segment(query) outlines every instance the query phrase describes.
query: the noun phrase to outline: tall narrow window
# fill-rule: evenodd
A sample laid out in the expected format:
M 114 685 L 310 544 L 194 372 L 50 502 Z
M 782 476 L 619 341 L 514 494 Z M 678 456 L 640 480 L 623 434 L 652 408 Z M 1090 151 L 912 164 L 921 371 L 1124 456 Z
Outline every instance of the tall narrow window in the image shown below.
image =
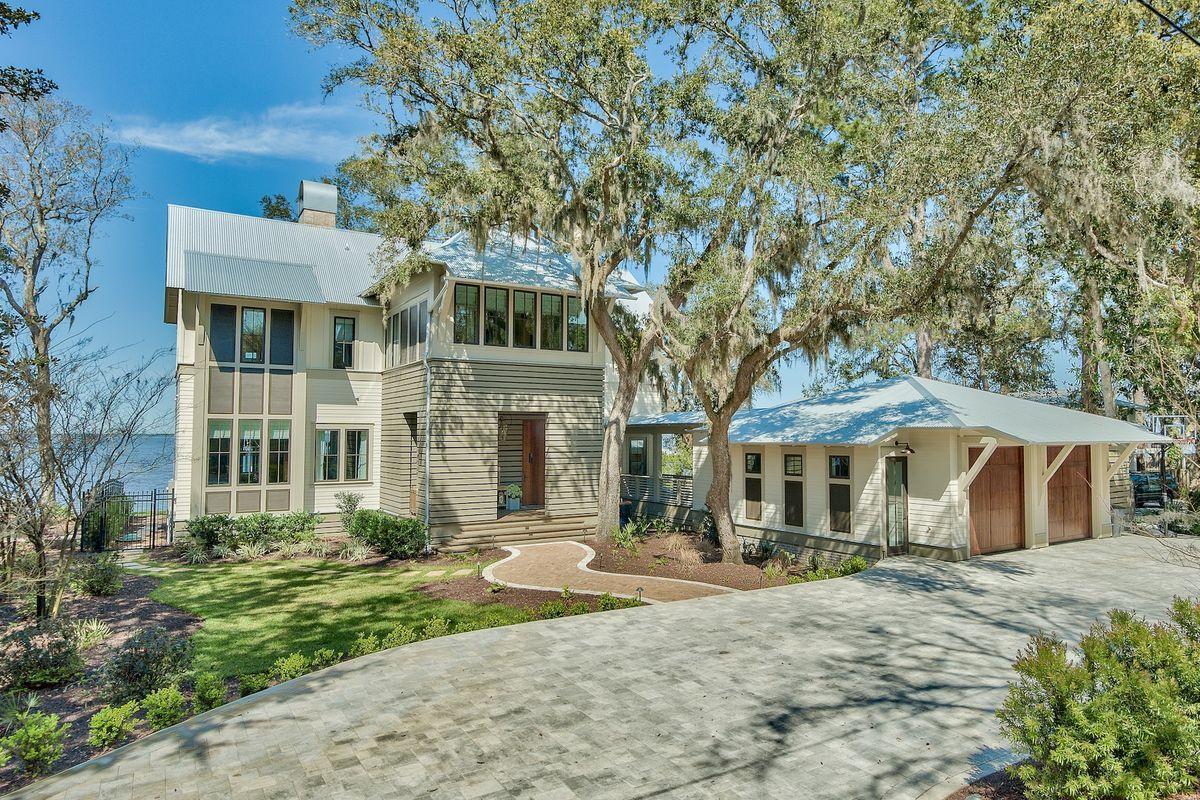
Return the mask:
M 458 283 L 455 287 L 454 296 L 454 342 L 465 344 L 479 344 L 479 313 L 480 309 L 479 286 L 475 285 Z
M 287 483 L 289 478 L 290 454 L 290 422 L 286 420 L 271 420 L 269 424 L 268 457 L 267 468 L 267 482 L 273 484 Z
M 643 476 L 647 475 L 646 443 L 646 439 L 638 437 L 629 439 L 629 473 L 638 476 Z
M 393 314 L 389 316 L 387 330 L 387 362 L 388 366 L 396 366 L 400 363 L 397 355 L 399 331 L 398 333 L 399 314 Z
M 216 362 L 236 362 L 237 333 L 236 335 L 237 322 L 236 318 L 237 310 L 235 306 L 220 304 L 212 304 L 211 309 L 209 328 L 209 336 L 213 358 Z
M 831 455 L 828 459 L 828 503 L 830 519 L 830 530 L 835 532 L 850 533 L 852 529 L 852 494 L 849 482 L 851 475 L 851 460 L 849 455 Z
M 804 527 L 803 468 L 803 455 L 786 453 L 783 457 L 784 461 L 784 524 L 793 527 Z
M 270 364 L 281 366 L 292 366 L 294 357 L 293 353 L 294 339 L 294 314 L 292 310 L 272 309 L 270 320 Z
M 242 309 L 241 316 L 241 360 L 246 363 L 264 364 L 265 321 L 266 315 L 265 309 L 247 307 Z
M 484 302 L 484 345 L 506 347 L 508 344 L 508 290 L 494 287 L 486 287 Z
M 527 291 L 516 290 L 513 294 L 513 346 L 520 348 L 534 348 L 536 344 L 536 293 Z
M 415 305 L 408 307 L 408 348 L 406 354 L 406 358 L 409 362 L 419 360 L 419 316 L 417 308 Z
M 406 364 L 409 362 L 409 337 L 408 333 L 409 317 L 409 313 L 408 309 L 404 309 L 400 312 L 399 319 L 399 340 L 398 353 L 399 363 Z
M 232 424 L 231 420 L 210 420 L 208 436 L 208 469 L 207 486 L 228 486 L 230 482 Z
M 585 309 L 581 298 L 577 297 L 568 297 L 567 336 L 567 350 L 585 353 L 588 349 L 588 321 Z
M 368 477 L 368 452 L 369 430 L 345 430 L 345 466 L 344 479 L 350 481 L 365 481 Z
M 355 334 L 355 319 L 348 317 L 334 317 L 333 350 L 333 356 L 332 367 L 340 369 L 353 369 L 353 363 Z
M 242 420 L 239 425 L 239 468 L 238 483 L 246 485 L 259 484 L 261 480 L 261 466 L 262 424 L 261 420 Z
M 339 477 L 339 431 L 332 429 L 320 429 L 316 431 L 317 457 L 317 481 L 337 481 Z
M 745 515 L 747 519 L 762 520 L 762 457 L 760 452 L 746 452 L 744 456 L 744 479 Z
M 541 348 L 551 350 L 563 350 L 563 319 L 562 296 L 553 294 L 541 294 L 541 322 L 540 326 Z
M 418 342 L 417 359 L 425 358 L 426 352 L 428 331 L 429 313 L 428 300 L 422 300 L 416 308 L 416 312 L 418 315 Z

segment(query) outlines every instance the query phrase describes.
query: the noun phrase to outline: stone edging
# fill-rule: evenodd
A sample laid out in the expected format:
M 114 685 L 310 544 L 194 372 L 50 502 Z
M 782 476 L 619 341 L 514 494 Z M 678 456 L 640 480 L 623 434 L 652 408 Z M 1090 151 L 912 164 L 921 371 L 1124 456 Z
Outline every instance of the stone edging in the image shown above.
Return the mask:
M 620 576 L 628 578 L 638 578 L 694 585 L 714 589 L 728 593 L 735 593 L 741 590 L 707 583 L 675 578 L 604 572 L 594 570 L 587 566 L 597 555 L 589 545 L 572 540 L 553 541 L 503 547 L 511 554 L 500 561 L 490 565 L 483 570 L 482 575 L 487 581 L 502 583 L 515 588 L 548 591 L 560 591 L 562 587 L 551 587 L 510 583 L 494 577 L 493 569 L 521 556 L 521 548 L 528 548 L 559 544 L 571 544 L 582 548 L 585 552 L 583 558 L 575 565 L 578 570 L 600 576 Z M 618 597 L 636 599 L 636 595 L 571 588 L 572 593 L 598 596 L 606 593 Z M 654 600 L 643 595 L 642 602 L 649 604 L 658 604 L 665 601 Z

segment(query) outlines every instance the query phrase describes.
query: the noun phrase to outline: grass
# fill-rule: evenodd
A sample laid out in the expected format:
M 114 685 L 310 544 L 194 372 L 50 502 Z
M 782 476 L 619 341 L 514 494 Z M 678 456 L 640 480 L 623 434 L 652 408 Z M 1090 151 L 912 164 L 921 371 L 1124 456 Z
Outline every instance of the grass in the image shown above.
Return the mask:
M 162 580 L 150 598 L 203 617 L 205 623 L 193 638 L 196 649 L 196 668 L 228 676 L 264 671 L 278 658 L 296 651 L 308 654 L 324 646 L 346 653 L 358 635 L 372 632 L 380 636 L 402 623 L 419 629 L 430 618 L 441 617 L 455 623 L 486 618 L 504 625 L 529 619 L 519 610 L 500 604 L 477 605 L 461 601 L 431 598 L 415 590 L 418 585 L 434 580 L 421 573 L 407 575 L 394 568 L 357 566 L 340 562 L 308 560 L 287 560 L 195 565 L 171 564 L 158 576 Z

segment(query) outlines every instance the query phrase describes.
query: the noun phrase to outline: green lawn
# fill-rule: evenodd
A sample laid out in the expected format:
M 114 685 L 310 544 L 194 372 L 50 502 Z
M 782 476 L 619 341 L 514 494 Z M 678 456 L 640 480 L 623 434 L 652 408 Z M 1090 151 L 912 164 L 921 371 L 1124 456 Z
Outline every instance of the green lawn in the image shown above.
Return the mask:
M 449 567 L 427 567 L 414 574 L 404 574 L 398 569 L 357 566 L 335 561 L 295 560 L 190 565 L 170 564 L 160 576 L 161 584 L 151 593 L 151 598 L 203 617 L 204 625 L 194 637 L 197 668 L 229 676 L 264 671 L 279 657 L 297 651 L 310 655 L 322 646 L 346 653 L 358 635 L 371 632 L 381 635 L 402 623 L 418 628 L 435 616 L 455 622 L 487 618 L 503 625 L 528 619 L 521 611 L 501 604 L 475 605 L 460 601 L 434 599 L 414 590 L 418 585 L 437 579 L 425 576 L 426 571 Z

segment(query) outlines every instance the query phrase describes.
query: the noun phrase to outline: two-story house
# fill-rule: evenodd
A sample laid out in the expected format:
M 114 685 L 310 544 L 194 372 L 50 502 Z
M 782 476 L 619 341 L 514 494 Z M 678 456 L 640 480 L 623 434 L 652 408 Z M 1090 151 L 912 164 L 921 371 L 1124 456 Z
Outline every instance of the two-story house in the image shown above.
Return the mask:
M 538 240 L 498 233 L 480 253 L 461 234 L 423 243 L 425 267 L 404 285 L 381 290 L 374 256 L 381 242 L 378 235 L 335 228 L 336 188 L 307 180 L 301 184 L 298 223 L 175 206 L 168 209 L 165 321 L 177 327 L 176 516 L 180 521 L 199 514 L 335 510 L 337 492 L 361 493 L 364 506 L 425 519 L 433 543 L 450 549 L 584 532 L 594 524 L 604 415 L 606 352 L 578 296 L 572 260 Z M 504 489 L 513 483 L 523 487 L 522 513 L 506 513 Z M 641 290 L 626 276 L 609 288 L 613 301 Z

